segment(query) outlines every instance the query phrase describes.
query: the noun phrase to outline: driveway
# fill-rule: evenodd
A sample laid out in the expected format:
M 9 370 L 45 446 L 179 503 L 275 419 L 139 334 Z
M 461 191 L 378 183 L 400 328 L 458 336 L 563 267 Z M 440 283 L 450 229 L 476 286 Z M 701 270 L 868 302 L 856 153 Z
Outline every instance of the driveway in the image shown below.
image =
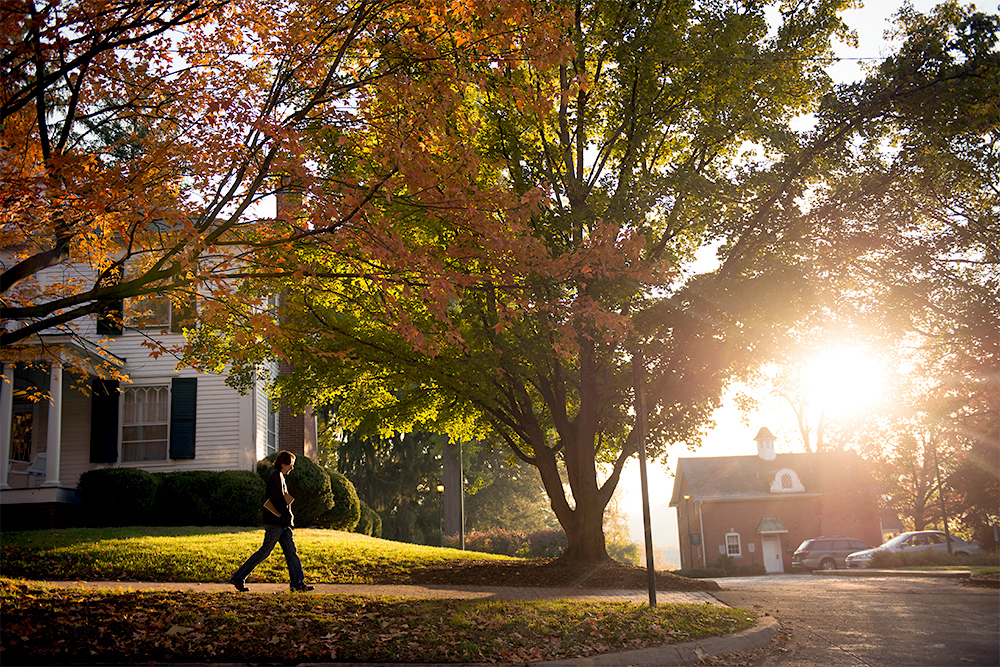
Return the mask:
M 788 635 L 787 641 L 779 642 L 751 663 L 758 666 L 791 665 L 809 667 L 904 665 L 938 667 L 1000 664 L 1000 594 L 996 589 L 966 586 L 955 580 L 887 577 L 856 577 L 800 574 L 726 579 L 717 580 L 724 589 L 713 594 L 724 603 L 768 614 L 776 618 Z

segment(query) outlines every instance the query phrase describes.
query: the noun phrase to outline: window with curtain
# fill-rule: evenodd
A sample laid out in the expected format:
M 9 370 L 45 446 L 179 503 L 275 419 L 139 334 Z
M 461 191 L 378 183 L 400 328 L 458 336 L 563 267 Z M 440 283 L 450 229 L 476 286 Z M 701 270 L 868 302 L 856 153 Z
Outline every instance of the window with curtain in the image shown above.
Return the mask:
M 166 461 L 168 452 L 169 425 L 170 415 L 170 395 L 169 386 L 148 386 L 144 387 L 129 387 L 124 390 L 124 409 L 122 433 L 122 462 L 155 461 Z

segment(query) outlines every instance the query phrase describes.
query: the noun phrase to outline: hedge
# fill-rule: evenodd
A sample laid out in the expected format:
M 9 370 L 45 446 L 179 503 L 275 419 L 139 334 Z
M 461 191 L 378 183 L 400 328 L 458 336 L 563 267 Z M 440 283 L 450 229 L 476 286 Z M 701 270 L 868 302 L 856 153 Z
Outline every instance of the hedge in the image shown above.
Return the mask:
M 322 515 L 320 523 L 323 527 L 351 532 L 355 530 L 361 518 L 361 504 L 355 487 L 345 476 L 338 472 L 328 470 L 334 506 Z
M 137 468 L 105 468 L 85 472 L 80 479 L 77 490 L 90 524 L 100 526 L 145 525 L 221 525 L 260 526 L 264 485 L 257 475 L 249 471 L 181 471 L 154 474 Z
M 378 538 L 382 537 L 382 520 L 380 515 L 362 501 L 360 501 L 360 518 L 358 523 L 354 530 L 354 532 Z
M 84 472 L 80 477 L 77 488 L 77 494 L 84 506 L 88 523 L 99 526 L 147 525 L 151 523 L 154 512 L 154 502 L 159 484 L 156 476 L 146 471 L 135 468 L 104 468 Z
M 289 493 L 295 498 L 292 508 L 296 527 L 308 527 L 323 526 L 323 515 L 334 507 L 334 498 L 329 475 L 317 464 L 306 456 L 296 457 L 293 471 L 286 476 L 286 483 Z M 272 469 L 277 453 L 273 453 L 257 463 L 257 473 L 264 481 Z

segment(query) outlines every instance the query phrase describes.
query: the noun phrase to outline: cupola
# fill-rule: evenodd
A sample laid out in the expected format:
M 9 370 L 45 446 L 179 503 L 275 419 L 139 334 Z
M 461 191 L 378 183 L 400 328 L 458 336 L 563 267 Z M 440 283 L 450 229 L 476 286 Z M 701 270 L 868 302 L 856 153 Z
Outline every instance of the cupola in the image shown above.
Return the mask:
M 775 459 L 775 437 L 766 427 L 762 427 L 754 439 L 757 444 L 757 451 L 760 458 L 767 461 L 771 461 Z

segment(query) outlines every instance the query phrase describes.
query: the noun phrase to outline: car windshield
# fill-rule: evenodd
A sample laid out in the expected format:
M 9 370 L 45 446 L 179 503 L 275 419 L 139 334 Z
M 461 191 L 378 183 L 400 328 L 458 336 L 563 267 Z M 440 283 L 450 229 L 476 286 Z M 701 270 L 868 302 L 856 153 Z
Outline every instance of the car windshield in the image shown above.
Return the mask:
M 880 546 L 885 547 L 894 547 L 899 545 L 908 538 L 908 534 L 902 534 L 892 538 Z

